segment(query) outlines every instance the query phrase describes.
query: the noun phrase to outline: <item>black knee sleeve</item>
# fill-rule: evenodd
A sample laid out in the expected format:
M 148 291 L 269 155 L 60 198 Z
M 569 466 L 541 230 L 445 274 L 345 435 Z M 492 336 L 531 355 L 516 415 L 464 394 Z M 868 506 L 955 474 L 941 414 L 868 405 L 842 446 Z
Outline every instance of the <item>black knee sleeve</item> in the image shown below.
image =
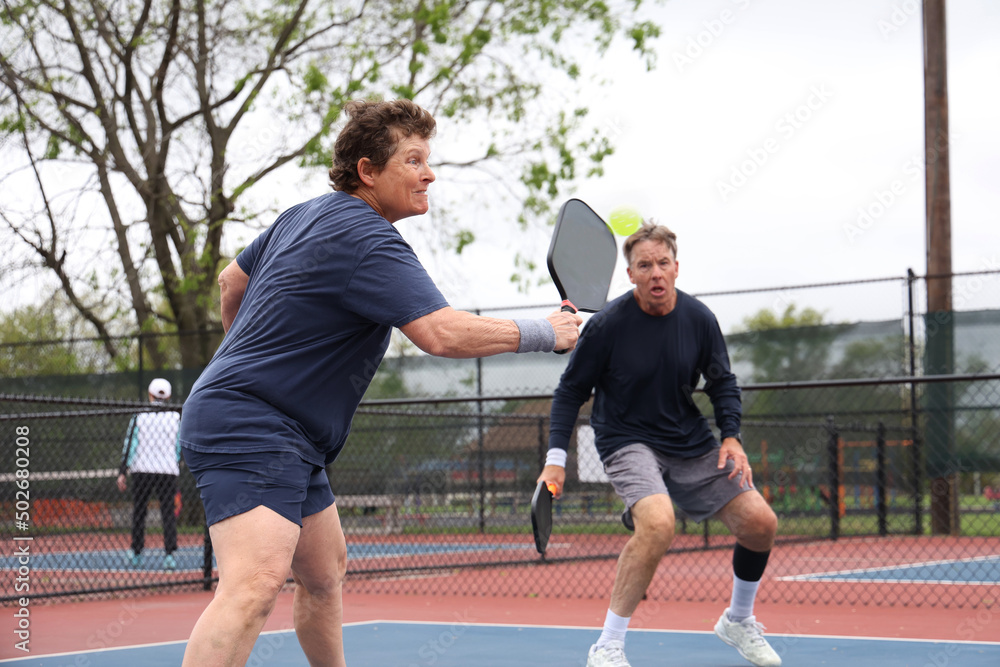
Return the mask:
M 770 553 L 770 551 L 762 552 L 758 552 L 750 550 L 737 543 L 733 553 L 733 568 L 735 576 L 744 581 L 748 581 L 752 582 L 760 580 L 766 568 Z

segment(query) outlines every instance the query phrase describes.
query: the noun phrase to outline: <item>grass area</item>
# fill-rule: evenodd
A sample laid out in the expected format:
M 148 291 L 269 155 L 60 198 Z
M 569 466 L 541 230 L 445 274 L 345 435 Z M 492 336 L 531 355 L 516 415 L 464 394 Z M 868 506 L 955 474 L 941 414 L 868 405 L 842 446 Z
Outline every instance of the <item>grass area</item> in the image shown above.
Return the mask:
M 530 521 L 525 513 L 524 520 L 500 525 L 487 522 L 484 530 L 480 531 L 478 524 L 447 525 L 447 517 L 442 515 L 437 522 L 430 517 L 426 526 L 404 521 L 403 534 L 414 535 L 425 534 L 462 535 L 478 534 L 499 535 L 531 535 Z M 591 517 L 579 512 L 563 512 L 554 522 L 553 533 L 564 535 L 627 535 L 628 533 L 619 521 Z M 781 515 L 779 522 L 779 536 L 827 538 L 831 533 L 831 521 L 828 512 L 818 512 Z M 854 511 L 839 518 L 839 533 L 840 537 L 865 536 L 877 536 L 879 532 L 878 518 L 873 511 Z M 961 537 L 1000 537 L 1000 516 L 993 514 L 967 512 L 961 518 Z M 888 535 L 912 535 L 914 528 L 913 513 L 896 511 L 886 517 Z M 705 524 L 687 521 L 685 526 L 679 520 L 676 529 L 678 534 L 703 535 Z M 708 520 L 709 535 L 725 535 L 729 532 L 720 521 Z M 925 507 L 923 514 L 923 536 L 931 536 L 929 512 Z

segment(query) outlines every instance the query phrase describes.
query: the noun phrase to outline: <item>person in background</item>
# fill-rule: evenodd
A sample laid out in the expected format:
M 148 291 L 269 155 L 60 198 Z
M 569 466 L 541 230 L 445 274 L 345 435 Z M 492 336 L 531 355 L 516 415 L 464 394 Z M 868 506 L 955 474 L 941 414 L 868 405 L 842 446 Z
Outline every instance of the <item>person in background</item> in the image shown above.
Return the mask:
M 173 554 L 177 548 L 175 502 L 180 456 L 179 428 L 180 414 L 174 410 L 158 410 L 135 414 L 130 421 L 125 439 L 117 483 L 119 491 L 125 492 L 127 488 L 127 472 L 131 472 L 133 503 L 132 530 L 130 562 L 134 568 L 143 565 L 147 508 L 150 499 L 155 496 L 159 504 L 162 522 L 165 556 L 163 562 L 163 569 L 174 570 L 177 566 Z M 156 377 L 148 386 L 149 401 L 155 405 L 161 405 L 171 397 L 171 383 L 165 379 Z

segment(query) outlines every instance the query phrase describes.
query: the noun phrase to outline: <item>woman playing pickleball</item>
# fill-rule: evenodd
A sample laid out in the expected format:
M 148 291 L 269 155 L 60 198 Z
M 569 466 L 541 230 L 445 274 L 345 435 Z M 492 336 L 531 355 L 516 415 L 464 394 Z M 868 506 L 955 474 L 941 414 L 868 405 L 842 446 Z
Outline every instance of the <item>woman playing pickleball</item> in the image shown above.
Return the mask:
M 428 211 L 428 189 L 435 177 L 428 161 L 436 123 L 429 113 L 407 100 L 347 103 L 349 119 L 335 143 L 330 179 L 335 191 L 287 209 L 220 274 L 222 320 L 227 335 L 184 404 L 180 436 L 185 460 L 198 481 L 218 567 L 219 581 L 214 597 L 193 629 L 184 657 L 184 666 L 244 665 L 290 571 L 294 581 L 295 633 L 311 665 L 343 666 L 341 586 L 346 567 L 345 539 L 326 470 L 344 446 L 354 413 L 387 348 L 392 328 L 397 327 L 424 352 L 443 357 L 470 358 L 509 352 L 551 351 L 575 346 L 581 317 L 558 310 L 544 319 L 515 321 L 483 317 L 451 309 L 393 224 Z

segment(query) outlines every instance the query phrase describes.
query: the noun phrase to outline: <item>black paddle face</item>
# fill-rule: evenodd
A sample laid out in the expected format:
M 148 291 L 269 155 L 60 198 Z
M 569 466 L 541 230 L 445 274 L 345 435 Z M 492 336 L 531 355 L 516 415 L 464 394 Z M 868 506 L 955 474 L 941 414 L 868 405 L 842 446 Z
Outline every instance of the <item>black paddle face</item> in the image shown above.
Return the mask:
M 549 272 L 563 300 L 568 301 L 579 311 L 596 312 L 604 306 L 617 258 L 617 246 L 612 232 L 603 220 L 587 204 L 577 199 L 569 199 L 560 209 L 547 257 Z
M 537 551 L 544 557 L 551 532 L 552 524 L 552 494 L 548 489 L 545 481 L 540 481 L 537 486 L 531 502 L 531 513 L 532 527 Z

